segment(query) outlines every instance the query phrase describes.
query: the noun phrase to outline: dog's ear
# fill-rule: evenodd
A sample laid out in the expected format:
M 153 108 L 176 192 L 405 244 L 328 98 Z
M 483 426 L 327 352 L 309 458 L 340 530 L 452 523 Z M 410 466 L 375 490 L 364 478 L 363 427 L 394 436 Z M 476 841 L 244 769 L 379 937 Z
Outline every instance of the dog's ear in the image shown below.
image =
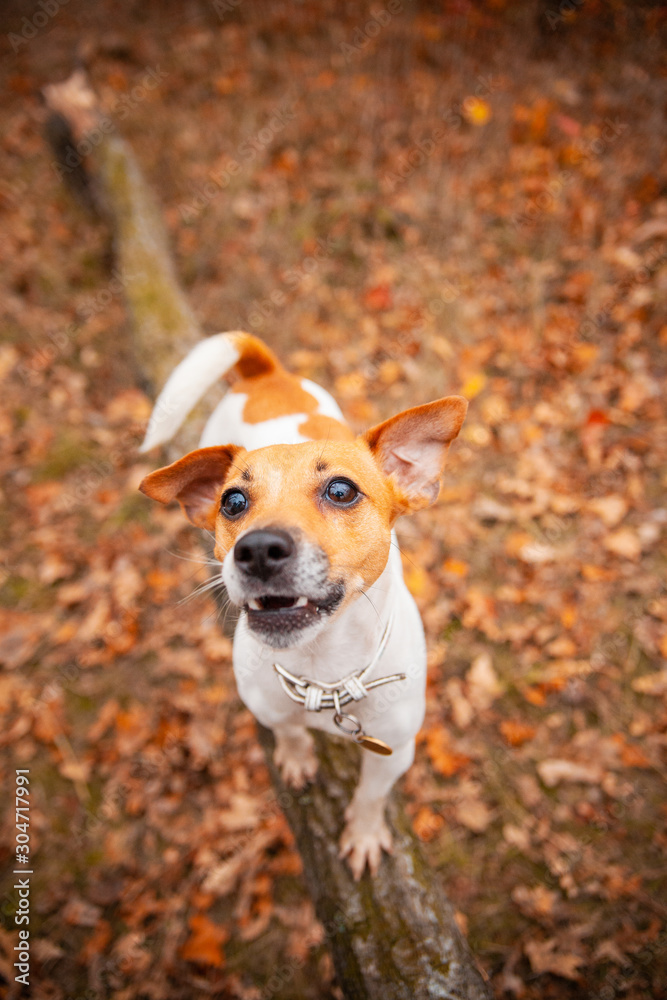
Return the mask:
M 144 478 L 139 486 L 140 491 L 151 498 L 165 504 L 177 499 L 186 516 L 194 525 L 213 531 L 217 512 L 217 501 L 221 486 L 235 457 L 241 449 L 234 446 L 216 446 L 195 450 L 169 466 L 156 470 Z
M 437 498 L 449 444 L 458 435 L 467 411 L 467 402 L 462 396 L 449 396 L 442 399 L 404 411 L 369 430 L 363 437 L 385 475 L 392 476 L 397 491 L 398 513 L 407 513 L 431 505 Z

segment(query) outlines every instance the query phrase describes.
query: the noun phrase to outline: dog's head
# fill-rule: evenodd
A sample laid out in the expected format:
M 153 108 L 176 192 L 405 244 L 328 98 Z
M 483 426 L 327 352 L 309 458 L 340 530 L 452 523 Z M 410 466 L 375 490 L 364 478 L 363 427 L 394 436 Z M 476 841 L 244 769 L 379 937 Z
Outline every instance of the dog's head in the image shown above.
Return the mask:
M 147 476 L 139 487 L 146 495 L 163 503 L 177 499 L 190 522 L 215 533 L 215 556 L 223 563 L 223 579 L 232 602 L 246 611 L 249 630 L 274 649 L 292 647 L 311 640 L 329 619 L 377 581 L 387 562 L 392 525 L 398 516 L 430 505 L 437 497 L 448 446 L 460 431 L 468 405 L 461 396 L 452 396 L 402 412 L 351 441 L 316 441 L 287 445 L 274 445 L 249 452 L 234 445 L 198 449 L 178 461 Z

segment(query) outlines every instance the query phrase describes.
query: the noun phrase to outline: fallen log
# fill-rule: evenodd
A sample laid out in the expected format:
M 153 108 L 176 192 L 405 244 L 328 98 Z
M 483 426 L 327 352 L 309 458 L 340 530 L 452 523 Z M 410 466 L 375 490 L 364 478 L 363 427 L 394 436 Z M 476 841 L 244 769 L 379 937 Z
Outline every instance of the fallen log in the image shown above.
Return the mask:
M 343 823 L 343 812 L 357 780 L 359 749 L 349 743 L 315 733 L 319 770 L 315 783 L 298 795 L 285 787 L 273 762 L 273 735 L 260 726 L 260 738 L 278 798 L 292 827 L 303 861 L 305 876 L 318 916 L 326 930 L 340 987 L 348 1000 L 488 1000 L 490 995 L 473 957 L 456 924 L 453 909 L 425 861 L 408 820 L 395 796 L 388 817 L 394 832 L 394 855 L 384 858 L 378 875 L 354 882 L 346 863 L 338 857 L 338 842 Z M 161 218 L 132 152 L 106 119 L 104 129 L 100 128 L 102 117 L 83 73 L 78 71 L 66 82 L 45 88 L 46 103 L 59 125 L 49 131 L 61 137 L 56 151 L 62 155 L 63 123 L 72 135 L 70 146 L 77 150 L 94 131 L 97 141 L 84 143 L 96 188 L 113 231 L 115 250 L 129 309 L 137 365 L 143 379 L 155 390 L 161 388 L 171 370 L 202 334 L 176 279 Z

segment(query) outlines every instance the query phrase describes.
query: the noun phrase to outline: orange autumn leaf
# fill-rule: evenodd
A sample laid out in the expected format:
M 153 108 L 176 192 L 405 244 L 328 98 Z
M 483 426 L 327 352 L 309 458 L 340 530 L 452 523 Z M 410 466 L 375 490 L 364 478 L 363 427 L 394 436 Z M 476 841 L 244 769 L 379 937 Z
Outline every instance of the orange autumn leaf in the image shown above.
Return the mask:
M 179 583 L 179 574 L 175 571 L 166 571 L 159 569 L 152 569 L 146 575 L 145 580 L 151 588 L 158 590 L 164 589 L 168 589 L 175 586 Z
M 539 687 L 531 686 L 523 689 L 522 693 L 525 699 L 531 704 L 540 707 L 545 705 L 546 697 L 544 690 Z
M 79 955 L 80 961 L 89 962 L 93 956 L 102 954 L 106 950 L 112 935 L 112 931 L 110 923 L 105 919 L 101 918 L 98 922 L 93 933 L 84 944 Z
M 642 751 L 635 745 L 627 743 L 623 734 L 617 734 L 613 736 L 613 741 L 617 744 L 623 765 L 627 767 L 650 768 L 652 764 Z
M 38 703 L 35 709 L 32 731 L 35 738 L 44 743 L 50 743 L 54 742 L 67 731 L 62 702 L 56 699 Z
M 567 604 L 560 610 L 560 620 L 563 627 L 569 629 L 574 625 L 577 619 L 577 608 L 572 604 Z
M 413 820 L 413 827 L 416 834 L 419 839 L 425 842 L 431 841 L 444 825 L 444 819 L 440 814 L 436 813 L 428 806 L 422 806 L 418 811 Z
M 611 423 L 611 422 L 608 416 L 605 412 L 598 409 L 594 409 L 589 412 L 586 421 L 586 425 L 594 425 L 605 426 Z
M 591 564 L 583 564 L 581 569 L 582 576 L 587 580 L 592 582 L 609 581 L 615 580 L 618 575 L 616 571 L 608 569 Z
M 427 572 L 422 568 L 418 566 L 410 566 L 404 574 L 406 584 L 412 595 L 417 598 L 424 596 L 428 589 L 430 581 Z
M 203 914 L 193 914 L 188 921 L 191 931 L 189 938 L 180 949 L 180 954 L 183 959 L 203 965 L 209 965 L 220 968 L 224 965 L 224 955 L 221 947 L 228 938 L 228 931 L 214 923 Z
M 641 887 L 642 881 L 642 876 L 640 873 L 628 874 L 627 869 L 619 865 L 611 865 L 606 878 L 606 887 L 610 900 L 616 900 L 624 896 L 634 896 Z
M 463 103 L 463 112 L 464 116 L 469 123 L 476 126 L 483 126 L 491 119 L 491 109 L 489 103 L 477 97 L 467 97 Z
M 459 577 L 463 577 L 467 575 L 469 571 L 469 566 L 466 562 L 452 558 L 447 558 L 442 567 L 443 571 Z
M 374 311 L 378 311 L 390 308 L 392 301 L 392 295 L 390 286 L 385 283 L 380 283 L 370 288 L 364 293 L 363 302 L 366 307 Z
M 487 378 L 484 372 L 477 372 L 466 379 L 461 388 L 461 392 L 467 399 L 471 399 L 478 395 L 484 388 L 487 382 Z
M 437 728 L 428 731 L 426 735 L 427 752 L 435 771 L 445 777 L 451 777 L 468 764 L 470 759 L 466 756 L 450 749 L 448 736 L 445 731 Z
M 510 746 L 518 747 L 535 737 L 537 731 L 535 727 L 531 725 L 517 721 L 509 720 L 503 720 L 500 725 L 500 731 L 503 737 Z

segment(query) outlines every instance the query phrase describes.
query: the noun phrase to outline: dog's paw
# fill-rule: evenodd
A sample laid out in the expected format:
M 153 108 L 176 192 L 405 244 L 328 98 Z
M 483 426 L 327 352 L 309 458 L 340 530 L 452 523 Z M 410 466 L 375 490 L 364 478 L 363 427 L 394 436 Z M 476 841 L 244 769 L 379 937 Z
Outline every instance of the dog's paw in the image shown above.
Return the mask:
M 390 854 L 393 853 L 393 846 L 392 835 L 384 819 L 380 818 L 376 823 L 369 825 L 346 813 L 347 821 L 340 839 L 340 849 L 339 856 L 343 858 L 347 857 L 355 882 L 360 879 L 367 864 L 373 876 L 377 873 L 380 863 L 383 850 Z
M 276 747 L 274 754 L 274 760 L 280 771 L 282 779 L 286 785 L 296 791 L 300 791 L 315 778 L 319 766 L 312 746 L 302 750 L 299 756 L 295 755 L 293 748 L 279 743 Z

